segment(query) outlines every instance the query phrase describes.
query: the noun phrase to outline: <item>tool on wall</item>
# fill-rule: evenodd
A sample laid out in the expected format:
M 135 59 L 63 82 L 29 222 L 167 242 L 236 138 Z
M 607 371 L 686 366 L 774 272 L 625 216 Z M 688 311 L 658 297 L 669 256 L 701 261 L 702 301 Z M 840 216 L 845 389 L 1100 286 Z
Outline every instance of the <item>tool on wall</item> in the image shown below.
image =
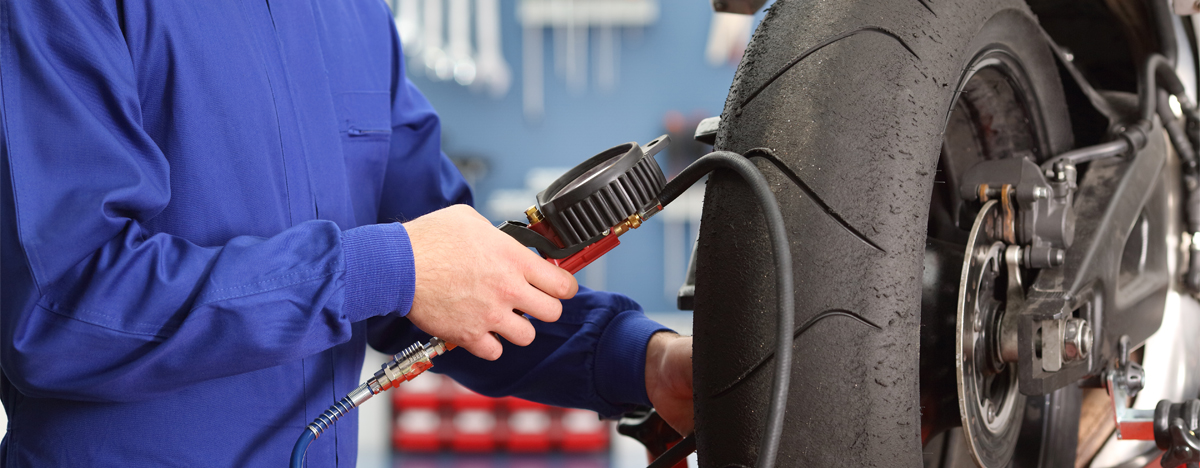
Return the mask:
M 470 23 L 471 15 L 470 0 L 449 0 L 448 31 L 448 54 L 452 64 L 452 76 L 457 83 L 463 86 L 470 86 L 476 80 L 476 66 L 470 41 Z
M 499 0 L 474 0 L 474 9 L 471 0 L 393 0 L 395 18 L 403 49 L 414 72 L 420 70 L 432 81 L 454 81 L 475 91 L 484 91 L 493 98 L 503 97 L 509 89 L 512 78 L 511 70 L 503 55 L 502 48 L 500 6 Z M 472 35 L 472 18 L 474 18 L 474 32 Z
M 737 65 L 740 61 L 750 39 L 754 16 L 718 12 L 713 14 L 705 52 L 706 61 L 713 66 Z
M 588 66 L 591 61 L 589 46 L 592 27 L 596 29 L 595 81 L 600 89 L 611 90 L 616 86 L 620 40 L 616 28 L 641 28 L 658 20 L 659 8 L 656 0 L 523 0 L 518 4 L 517 17 L 523 28 L 523 95 L 524 113 L 527 119 L 534 120 L 541 118 L 544 108 L 543 37 L 547 28 L 552 30 L 553 52 L 556 75 L 563 77 L 570 92 L 580 93 L 587 89 Z
M 553 29 L 554 63 L 558 76 L 563 77 L 570 92 L 581 93 L 587 89 L 589 63 L 593 62 L 589 49 L 592 28 L 597 32 L 593 70 L 598 88 L 607 91 L 614 89 L 617 81 L 620 44 L 618 28 L 642 28 L 657 20 L 659 8 L 656 0 L 522 0 L 517 6 L 517 18 L 522 27 L 523 71 L 522 101 L 526 119 L 539 120 L 544 110 L 544 36 L 546 28 Z M 484 91 L 494 99 L 506 95 L 512 80 L 512 72 L 503 55 L 500 0 L 475 0 L 474 13 L 468 0 L 393 0 L 397 26 L 405 54 L 414 68 L 422 70 L 433 81 L 454 81 L 477 92 Z M 473 14 L 475 20 L 474 43 L 469 25 Z
M 411 55 L 420 50 L 421 46 L 420 5 L 421 0 L 398 0 L 394 6 L 397 29 L 399 34 L 404 51 L 407 55 Z
M 476 37 L 478 54 L 476 63 L 478 75 L 472 89 L 485 91 L 493 98 L 503 97 L 507 92 L 511 83 L 511 70 L 502 53 L 500 18 L 500 5 L 499 0 L 476 0 Z
M 424 0 L 422 11 L 423 22 L 422 31 L 421 62 L 424 66 L 426 75 L 432 80 L 447 80 L 451 78 L 453 73 L 452 63 L 442 49 L 443 39 L 443 0 Z

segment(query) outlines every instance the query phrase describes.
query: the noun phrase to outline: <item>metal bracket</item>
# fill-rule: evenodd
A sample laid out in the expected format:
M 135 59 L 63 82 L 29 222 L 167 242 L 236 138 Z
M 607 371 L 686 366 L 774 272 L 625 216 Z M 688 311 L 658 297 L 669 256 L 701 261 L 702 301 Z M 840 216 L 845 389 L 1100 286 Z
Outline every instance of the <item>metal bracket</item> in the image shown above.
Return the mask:
M 1164 453 L 1160 465 L 1165 468 L 1173 468 L 1184 465 L 1190 468 L 1196 468 L 1200 461 L 1200 440 L 1195 431 L 1200 428 L 1200 400 L 1191 400 L 1180 403 L 1173 403 L 1167 400 L 1160 401 L 1154 410 L 1129 408 L 1127 401 L 1143 386 L 1144 374 L 1141 366 L 1128 360 L 1129 344 L 1128 337 L 1122 337 L 1120 344 L 1121 359 L 1118 368 L 1105 373 L 1105 386 L 1111 396 L 1117 428 L 1117 438 L 1123 440 L 1153 440 Z
M 751 15 L 755 14 L 766 2 L 766 0 L 712 0 L 712 6 L 714 11 L 726 13 L 733 13 Z
M 716 135 L 720 125 L 721 119 L 720 115 L 703 119 L 697 126 L 694 134 L 694 138 L 696 141 L 710 145 L 715 145 Z
M 1128 440 L 1154 440 L 1154 410 L 1134 409 L 1128 406 L 1128 400 L 1141 389 L 1144 381 L 1144 372 L 1140 365 L 1127 361 L 1127 353 L 1122 364 L 1118 369 L 1108 372 L 1105 378 L 1105 386 L 1112 400 L 1117 428 L 1117 435 L 1119 439 Z
M 1078 187 L 1078 196 L 1073 205 L 1077 218 L 1075 240 L 1066 251 L 1064 264 L 1058 268 L 1041 270 L 1027 294 L 1025 310 L 1017 317 L 1020 392 L 1030 395 L 1046 394 L 1102 370 L 1104 365 L 1114 359 L 1118 340 L 1125 334 L 1135 344 L 1143 341 L 1160 326 L 1170 280 L 1164 255 L 1152 253 L 1135 279 L 1118 280 L 1125 243 L 1159 183 L 1166 160 L 1166 141 L 1162 138 L 1150 138 L 1146 146 L 1131 159 L 1105 159 L 1091 162 Z M 1094 352 L 1082 359 L 1057 365 L 1055 353 L 1066 345 L 1064 334 L 1069 319 L 1085 319 L 1090 325 Z M 1156 125 L 1150 134 L 1161 135 L 1161 127 Z

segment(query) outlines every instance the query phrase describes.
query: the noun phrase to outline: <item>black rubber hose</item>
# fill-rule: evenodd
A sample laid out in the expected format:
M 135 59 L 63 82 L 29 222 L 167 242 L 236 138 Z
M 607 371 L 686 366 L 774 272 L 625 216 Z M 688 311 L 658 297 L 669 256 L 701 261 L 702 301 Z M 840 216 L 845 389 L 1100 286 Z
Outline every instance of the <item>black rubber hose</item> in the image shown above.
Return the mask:
M 1139 121 L 1121 130 L 1118 139 L 1087 147 L 1072 150 L 1050 159 L 1041 165 L 1043 169 L 1050 169 L 1054 163 L 1063 162 L 1078 164 L 1127 153 L 1133 154 L 1145 146 L 1152 123 L 1153 116 L 1158 113 L 1180 155 L 1189 167 L 1195 167 L 1195 153 L 1191 144 L 1179 145 L 1180 142 L 1187 143 L 1188 136 L 1185 130 L 1174 117 L 1167 103 L 1167 94 L 1160 93 L 1159 85 L 1169 94 L 1176 96 L 1185 112 L 1190 116 L 1196 114 L 1195 106 L 1188 100 L 1182 83 L 1167 59 L 1161 54 L 1151 54 L 1147 59 L 1140 73 L 1138 87 Z
M 1155 25 L 1155 31 L 1156 37 L 1161 53 L 1172 67 L 1176 62 L 1178 54 L 1178 49 L 1174 32 L 1173 18 L 1174 14 L 1171 10 L 1169 6 L 1171 2 L 1160 0 L 1148 0 L 1151 17 Z
M 1197 156 L 1182 124 L 1175 116 L 1169 105 L 1169 95 L 1165 92 L 1159 91 L 1158 113 L 1161 121 L 1176 151 L 1183 162 L 1186 173 L 1193 174 L 1197 167 Z
M 792 258 L 783 217 L 777 201 L 767 182 L 756 166 L 744 157 L 736 153 L 725 151 L 717 151 L 704 156 L 687 167 L 677 176 L 665 185 L 659 197 L 661 203 L 664 207 L 705 175 L 717 169 L 730 169 L 745 180 L 759 203 L 766 221 L 769 237 L 773 248 L 778 309 L 775 370 L 765 431 L 761 440 L 756 464 L 757 468 L 773 468 L 775 463 L 782 434 L 792 366 L 792 334 L 794 327 L 794 283 L 792 273 Z
M 1169 93 L 1177 96 L 1182 105 L 1187 101 L 1185 89 L 1173 67 L 1164 56 L 1157 54 L 1151 54 L 1147 59 L 1145 65 L 1141 71 L 1138 92 L 1141 121 L 1150 122 L 1155 113 L 1156 95 L 1158 81 L 1161 80 L 1161 86 Z

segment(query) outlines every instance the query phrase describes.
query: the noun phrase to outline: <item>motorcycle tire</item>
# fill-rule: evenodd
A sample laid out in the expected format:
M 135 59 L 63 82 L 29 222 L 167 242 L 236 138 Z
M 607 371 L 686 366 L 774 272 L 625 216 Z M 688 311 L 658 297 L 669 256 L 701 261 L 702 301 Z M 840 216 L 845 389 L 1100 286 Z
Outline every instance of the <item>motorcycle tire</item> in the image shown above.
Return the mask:
M 796 302 L 791 383 L 777 466 L 930 466 L 922 447 L 934 434 L 922 426 L 922 374 L 922 326 L 922 284 L 924 251 L 929 238 L 931 203 L 937 202 L 939 159 L 954 109 L 972 92 L 963 86 L 981 67 L 981 58 L 999 57 L 1015 76 L 1005 77 L 1030 129 L 1024 141 L 1008 141 L 1004 126 L 1021 126 L 1021 116 L 991 116 L 996 122 L 974 122 L 985 157 L 1029 157 L 1039 161 L 1072 148 L 1071 126 L 1055 61 L 1030 10 L 1021 0 L 923 0 L 777 0 L 753 36 L 737 72 L 723 112 L 715 148 L 751 155 L 770 183 L 786 219 L 794 270 Z M 775 345 L 776 306 L 771 251 L 762 215 L 743 180 L 718 171 L 709 178 L 698 246 L 694 326 L 694 361 L 697 449 L 701 468 L 753 467 L 765 426 L 773 369 L 768 359 Z M 1012 463 L 1018 466 L 1073 466 L 1079 389 L 1070 387 L 1053 395 L 1028 398 L 1022 440 Z

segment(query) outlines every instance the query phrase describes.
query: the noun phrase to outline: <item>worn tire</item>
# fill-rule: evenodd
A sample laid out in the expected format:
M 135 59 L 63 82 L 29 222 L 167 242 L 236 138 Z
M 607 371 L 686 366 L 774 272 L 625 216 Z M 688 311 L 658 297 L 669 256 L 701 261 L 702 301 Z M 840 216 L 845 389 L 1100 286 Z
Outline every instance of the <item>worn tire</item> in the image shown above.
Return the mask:
M 778 467 L 837 466 L 922 466 L 922 443 L 918 384 L 922 260 L 930 201 L 942 135 L 960 81 L 977 51 L 1003 46 L 1025 64 L 1038 107 L 1031 111 L 1043 131 L 1036 158 L 1070 149 L 1072 139 L 1060 78 L 1033 16 L 1023 2 L 1014 0 L 777 0 L 758 29 L 737 72 L 722 118 L 716 148 L 743 153 L 766 147 L 787 170 L 762 159 L 755 160 L 771 184 L 787 220 L 795 274 L 796 326 L 812 325 L 793 342 L 794 363 Z M 776 308 L 770 245 L 759 209 L 744 184 L 733 175 L 717 173 L 708 182 L 697 259 L 694 368 L 699 462 L 704 467 L 753 466 L 765 425 L 773 365 L 756 366 L 774 347 Z

